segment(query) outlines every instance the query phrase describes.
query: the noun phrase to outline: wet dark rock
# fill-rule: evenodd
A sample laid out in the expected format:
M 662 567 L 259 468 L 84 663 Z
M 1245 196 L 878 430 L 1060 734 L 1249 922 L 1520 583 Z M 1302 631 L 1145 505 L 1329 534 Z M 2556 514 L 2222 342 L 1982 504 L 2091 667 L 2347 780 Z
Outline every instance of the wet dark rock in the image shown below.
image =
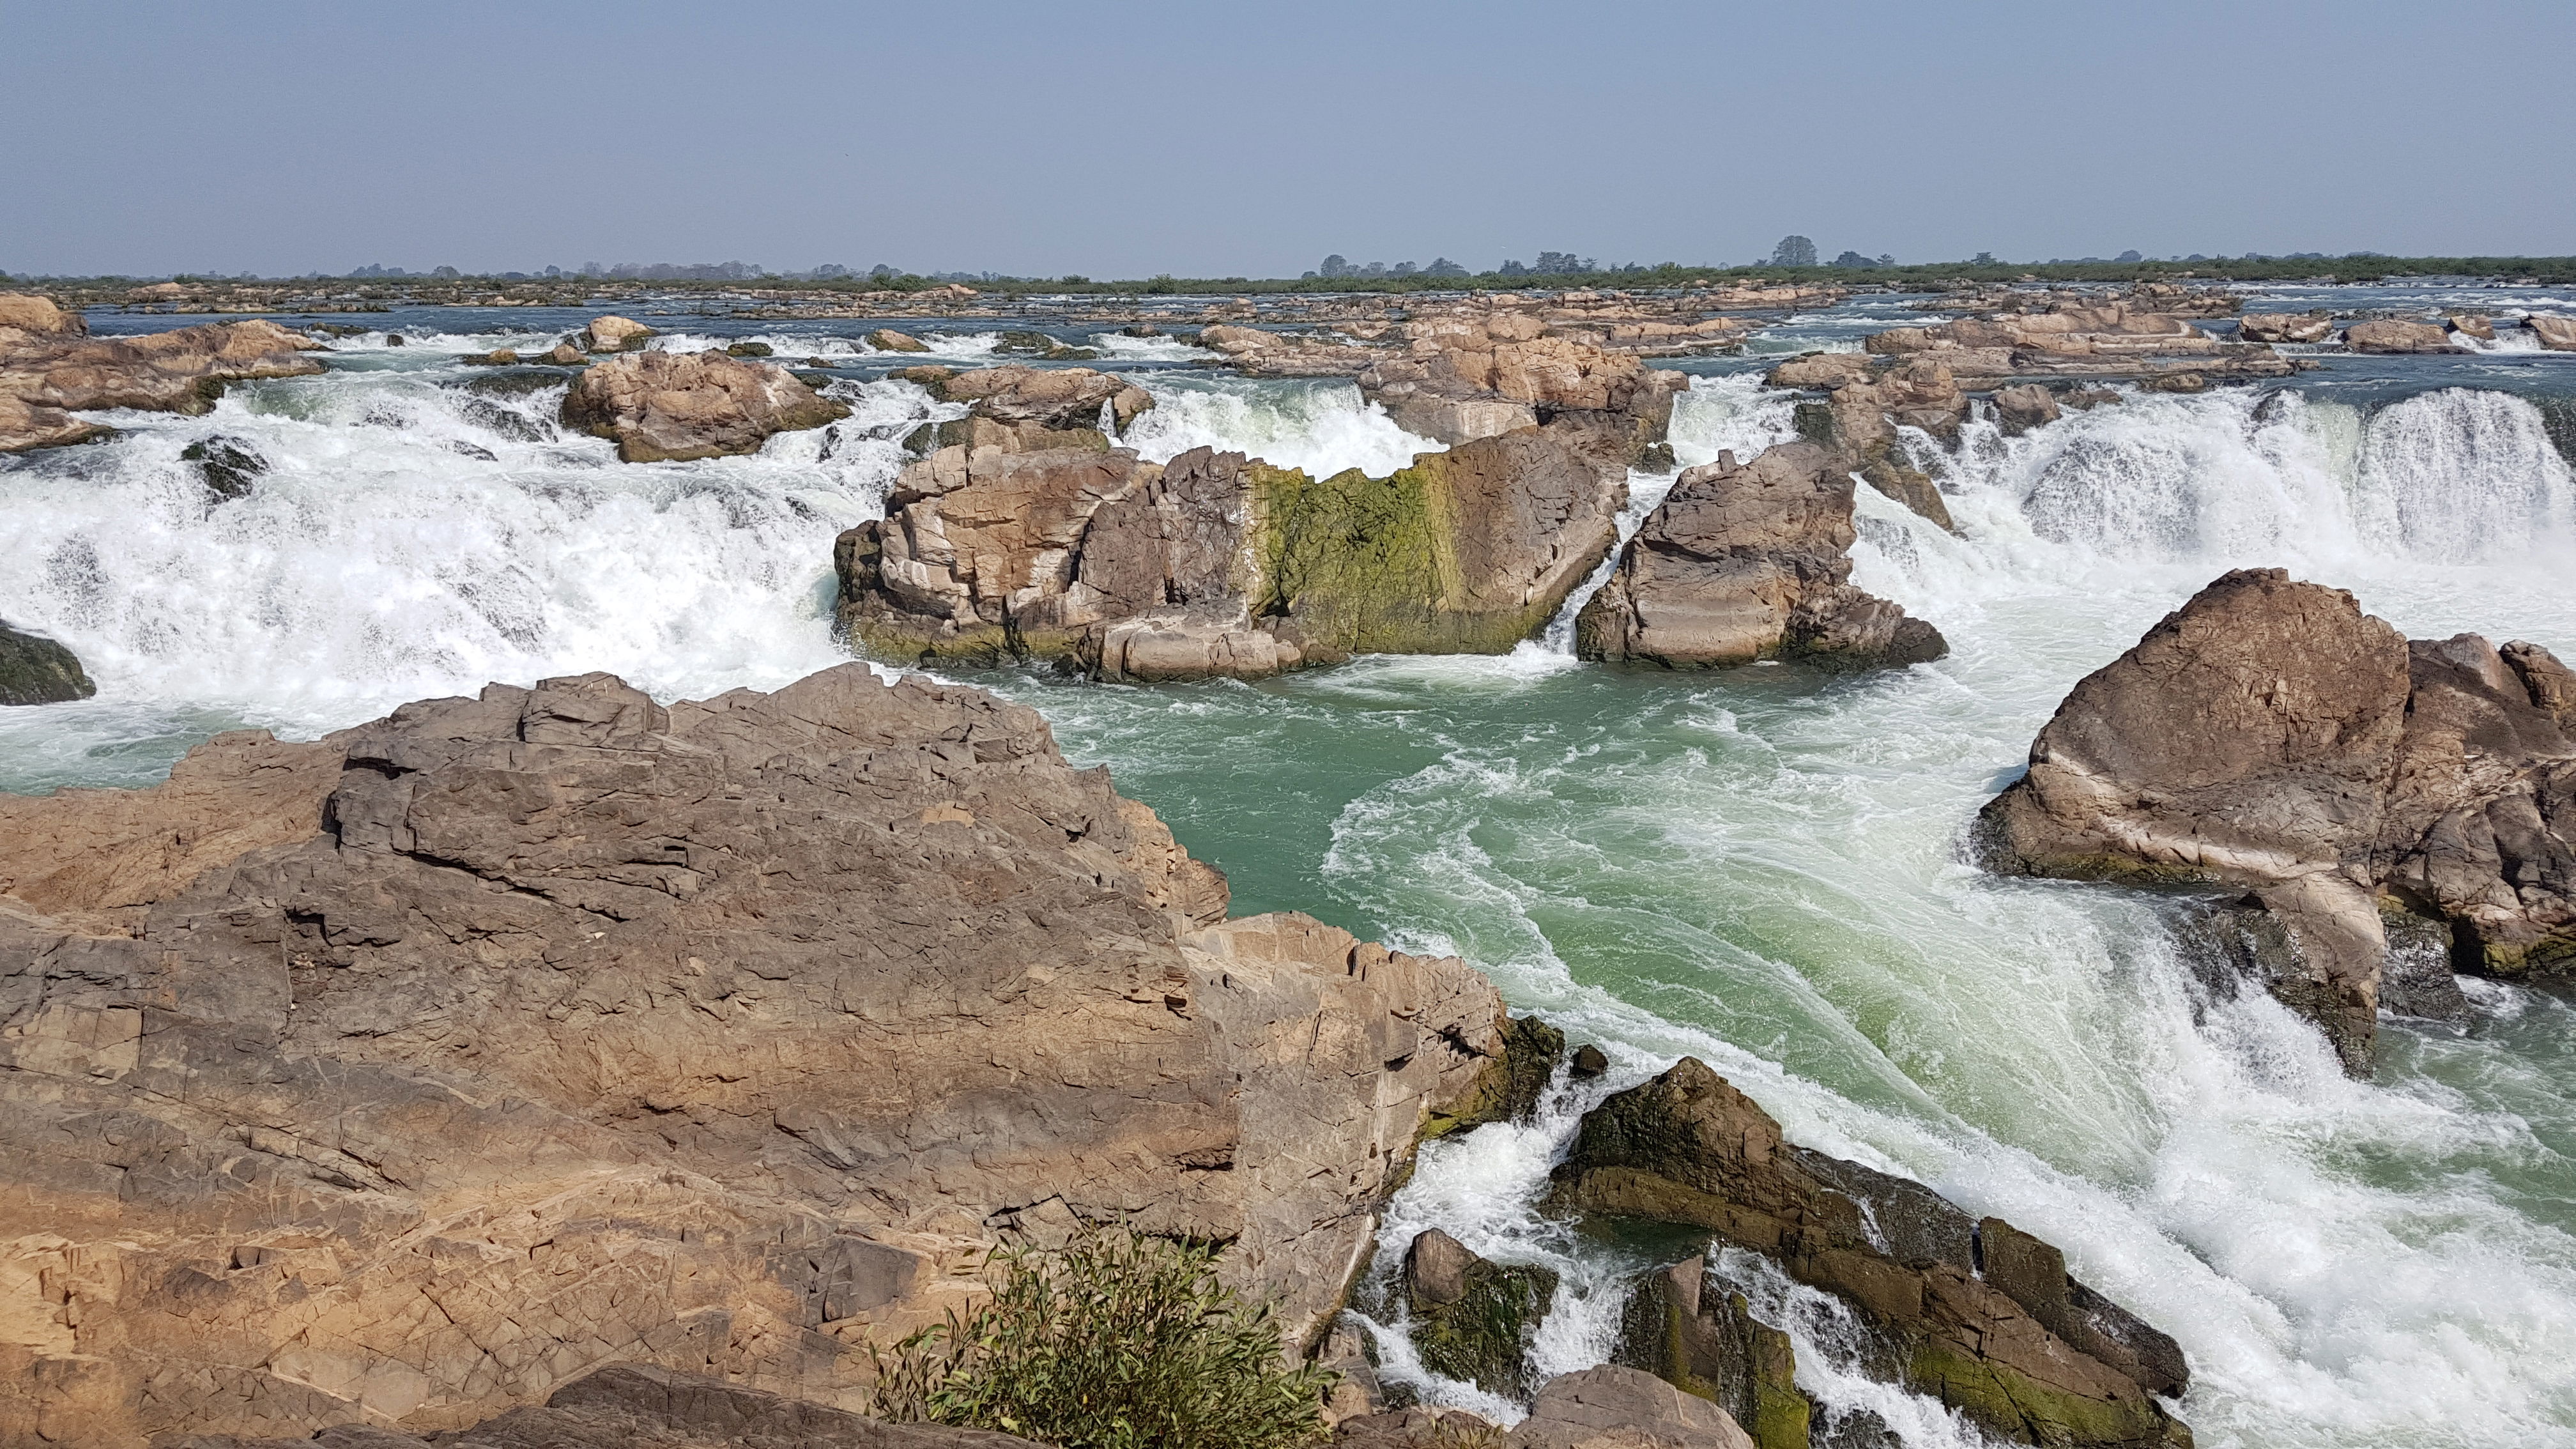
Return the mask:
M 95 696 L 96 687 L 71 649 L 51 639 L 21 631 L 0 622 L 0 707 L 65 702 Z
M 2010 1225 L 1979 1223 L 1922 1185 L 1788 1144 L 1774 1119 L 1706 1066 L 1687 1057 L 1660 1078 L 1610 1098 L 1585 1117 L 1571 1151 L 1554 1173 L 1553 1205 L 1588 1215 L 1686 1225 L 1712 1232 L 1719 1242 L 1770 1257 L 1797 1280 L 1841 1297 L 1884 1342 L 1889 1376 L 1952 1406 L 1994 1433 L 2048 1444 L 2145 1446 L 2165 1443 L 2176 1428 L 2153 1396 L 2178 1391 L 2182 1362 L 2170 1339 L 2058 1272 L 2052 1286 L 2043 1245 L 2023 1234 L 2006 1240 L 2028 1303 L 1981 1274 L 1981 1244 Z
M 1577 1080 L 1595 1078 L 1606 1073 L 1609 1064 L 1604 1053 L 1596 1045 L 1586 1044 L 1577 1049 L 1572 1059 L 1569 1070 L 1570 1076 Z
M 1404 1259 L 1403 1290 L 1413 1321 L 1411 1340 L 1425 1367 L 1444 1376 L 1470 1382 L 1497 1394 L 1518 1399 L 1531 1388 L 1525 1361 L 1527 1342 L 1552 1305 L 1559 1278 L 1552 1270 L 1534 1266 L 1499 1266 L 1480 1257 L 1446 1233 L 1433 1228 L 1415 1237 Z
M 206 487 L 220 500 L 239 499 L 251 491 L 255 480 L 270 469 L 270 463 L 246 440 L 225 435 L 215 435 L 189 444 L 181 453 L 181 459 L 196 464 Z
M 773 355 L 774 349 L 768 344 L 756 341 L 746 340 L 728 344 L 724 349 L 726 355 L 739 358 L 765 358 Z
M 1529 1121 L 1565 1052 L 1563 1033 L 1536 1016 L 1511 1017 L 1503 1027 L 1504 1054 L 1503 1071 L 1489 1075 L 1480 1094 L 1462 1103 L 1453 1114 L 1431 1121 L 1425 1132 L 1431 1136 L 1452 1135 L 1492 1121 Z
M 544 367 L 526 366 L 481 373 L 464 380 L 461 385 L 465 391 L 479 395 L 513 397 L 524 396 L 552 387 L 565 385 L 572 375 L 568 372 Z
M 1808 1449 L 1814 1405 L 1795 1385 L 1795 1350 L 1788 1333 L 1755 1320 L 1746 1297 L 1708 1272 L 1705 1258 L 1695 1257 L 1649 1274 L 1634 1287 L 1623 1310 L 1622 1328 L 1612 1361 L 1653 1373 L 1678 1388 L 1718 1404 L 1749 1434 L 1758 1449 Z

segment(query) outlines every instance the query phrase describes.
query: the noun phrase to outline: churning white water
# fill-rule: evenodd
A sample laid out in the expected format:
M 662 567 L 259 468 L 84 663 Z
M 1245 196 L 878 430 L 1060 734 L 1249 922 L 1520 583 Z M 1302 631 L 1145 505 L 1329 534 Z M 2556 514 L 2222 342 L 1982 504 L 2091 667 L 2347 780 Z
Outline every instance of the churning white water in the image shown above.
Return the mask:
M 1393 1208 L 1379 1268 L 1433 1224 L 1497 1259 L 1556 1266 L 1567 1284 L 1532 1350 L 1543 1371 L 1584 1366 L 1606 1351 L 1628 1262 L 1536 1209 L 1548 1170 L 1586 1106 L 1693 1053 L 1748 1090 L 1802 1143 L 1904 1174 L 2064 1245 L 2076 1273 L 2181 1339 L 2196 1377 L 2183 1411 L 2204 1446 L 2576 1445 L 2576 1009 L 2544 991 L 2474 983 L 2468 1031 L 2390 1023 L 2376 1082 L 2347 1082 L 2316 1034 L 2262 996 L 2213 997 L 2168 932 L 2163 902 L 2110 888 L 1987 878 L 1962 860 L 1960 834 L 2067 690 L 2224 567 L 2273 564 L 2345 588 L 2416 637 L 2470 629 L 2576 651 L 2570 475 L 2531 402 L 2442 386 L 2366 412 L 2316 391 L 2135 397 L 2012 439 L 1979 422 L 1955 451 L 1917 443 L 1961 527 L 1947 534 L 1864 488 L 1855 580 L 1941 626 L 1952 657 L 1898 673 L 1827 680 L 1790 666 L 1691 677 L 1575 666 L 1559 639 L 1505 659 L 1376 658 L 1252 686 L 1089 687 L 1021 674 L 978 679 L 1047 710 L 1069 755 L 1102 763 L 1234 880 L 1238 910 L 1300 907 L 1414 950 L 1457 951 L 1614 1064 L 1607 1079 L 1555 1089 L 1537 1120 L 1435 1144 Z M 120 416 L 113 442 L 0 461 L 0 615 L 63 638 L 101 681 L 96 701 L 0 712 L 0 789 L 149 781 L 194 739 L 245 722 L 304 736 L 482 683 L 609 668 L 666 697 L 778 683 L 842 658 L 829 633 L 832 536 L 878 510 L 905 432 L 946 410 L 906 383 L 835 384 L 859 411 L 832 431 L 783 436 L 757 457 L 632 467 L 553 424 L 554 393 L 476 394 L 449 354 L 509 344 L 509 332 L 459 333 L 431 347 L 348 345 L 334 374 L 238 389 L 207 417 Z M 1424 449 L 1347 386 L 1138 374 L 1160 399 L 1124 440 L 1158 459 L 1206 443 L 1310 469 L 1388 471 Z M 1940 1409 L 1854 1373 L 1831 1304 L 1731 1257 L 1719 1265 L 1798 1343 L 1800 1381 L 1836 1418 L 1872 1414 L 1913 1447 L 1976 1442 Z M 1743 376 L 1701 379 L 1676 405 L 1672 444 L 1685 466 L 1790 437 L 1790 400 Z M 180 449 L 216 433 L 243 440 L 271 464 L 244 498 L 215 502 Z M 1389 1312 L 1386 1373 L 1446 1402 L 1509 1408 L 1420 1375 Z M 1671 476 L 1633 476 L 1631 529 Z

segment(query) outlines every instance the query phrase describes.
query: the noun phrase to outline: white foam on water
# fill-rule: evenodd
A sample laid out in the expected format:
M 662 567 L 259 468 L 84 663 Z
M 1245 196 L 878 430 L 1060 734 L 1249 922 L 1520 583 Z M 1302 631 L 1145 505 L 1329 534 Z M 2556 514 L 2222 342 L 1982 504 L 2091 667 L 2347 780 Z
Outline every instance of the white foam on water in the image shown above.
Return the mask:
M 1150 461 L 1163 462 L 1198 446 L 1238 451 L 1280 466 L 1302 469 L 1319 478 L 1354 467 L 1379 478 L 1408 466 L 1417 454 L 1444 451 L 1443 445 L 1401 429 L 1378 404 L 1364 401 L 1356 385 L 1341 380 L 1273 381 L 1150 374 L 1131 379 L 1153 394 L 1156 406 L 1132 421 L 1120 440 Z

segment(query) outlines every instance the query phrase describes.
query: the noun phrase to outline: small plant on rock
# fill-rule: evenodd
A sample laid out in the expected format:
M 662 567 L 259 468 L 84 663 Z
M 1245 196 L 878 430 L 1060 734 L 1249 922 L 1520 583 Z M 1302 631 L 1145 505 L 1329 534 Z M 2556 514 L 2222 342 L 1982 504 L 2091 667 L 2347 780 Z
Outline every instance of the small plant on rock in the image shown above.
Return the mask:
M 906 1337 L 889 1354 L 871 1350 L 877 1366 L 874 1412 L 883 1419 L 997 1430 L 1076 1449 L 1293 1449 L 1321 1438 L 1320 1398 L 1336 1376 L 1315 1366 L 1288 1366 L 1270 1304 L 1247 1304 L 1215 1278 L 1214 1248 L 1112 1229 L 1092 1229 L 1058 1250 L 1023 1246 L 999 1250 L 987 1261 L 995 1291 L 970 1313 Z

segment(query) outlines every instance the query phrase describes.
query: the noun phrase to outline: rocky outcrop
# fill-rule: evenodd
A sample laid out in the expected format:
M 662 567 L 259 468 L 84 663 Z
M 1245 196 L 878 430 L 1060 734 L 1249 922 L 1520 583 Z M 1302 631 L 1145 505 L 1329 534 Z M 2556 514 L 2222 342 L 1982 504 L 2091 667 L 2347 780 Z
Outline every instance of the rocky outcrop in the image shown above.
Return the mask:
M 2567 733 L 2571 678 L 2545 648 L 2520 642 L 2498 649 L 2474 635 L 2412 643 L 2341 591 L 2291 580 L 2282 570 L 2240 570 L 2218 578 L 2113 663 L 2080 681 L 2033 744 L 2028 773 L 1985 807 L 1980 826 L 1992 868 L 2035 875 L 2246 889 L 2287 928 L 2292 949 L 2266 986 L 2321 1024 L 2350 1069 L 2366 1071 L 2389 946 L 2385 912 L 2447 929 L 2451 959 L 2465 969 L 2506 974 L 2576 961 L 2576 803 L 2576 741 Z
M 656 351 L 621 357 L 589 368 L 571 383 L 561 408 L 566 426 L 614 441 L 621 461 L 632 463 L 687 460 L 757 452 L 775 433 L 818 427 L 849 415 L 848 405 L 822 397 L 782 367 L 734 359 L 717 352 L 672 353 Z
M 49 298 L 40 295 L 19 293 L 0 293 L 0 349 L 21 345 L 32 339 L 49 339 L 84 336 L 87 332 L 86 320 L 80 313 L 64 311 Z
M 628 318 L 612 315 L 604 315 L 594 319 L 567 341 L 583 353 L 610 354 L 640 349 L 645 342 L 658 334 L 651 328 Z
M 62 702 L 92 697 L 97 688 L 71 650 L 54 640 L 16 630 L 0 620 L 0 707 Z
M 891 375 L 923 385 L 938 400 L 971 404 L 978 416 L 1006 425 L 1031 425 L 1043 429 L 1096 428 L 1103 420 L 1105 406 L 1116 428 L 1122 429 L 1154 404 L 1150 394 L 1114 374 L 1079 368 L 1041 369 L 1015 365 L 962 372 L 943 367 L 915 367 Z
M 1225 920 L 1225 885 L 1098 772 L 1070 768 L 1033 711 L 849 664 L 782 689 L 665 706 L 600 675 L 429 702 L 307 745 L 229 734 L 197 749 L 162 787 L 0 800 L 0 1197 L 14 1232 L 0 1253 L 0 1441 L 123 1446 L 180 1432 L 289 1436 L 356 1420 L 416 1434 L 484 1423 L 604 1363 L 660 1364 L 850 1407 L 866 1374 L 864 1347 L 959 1304 L 1000 1232 L 1045 1237 L 1097 1219 L 1231 1243 L 1223 1269 L 1247 1289 L 1284 1294 L 1283 1324 L 1302 1343 L 1338 1304 L 1426 1116 L 1473 1097 L 1504 1047 L 1494 989 L 1460 962 L 1394 954 L 1297 915 Z
M 2493 342 L 2497 340 L 2493 319 L 2482 315 L 2459 315 L 2448 317 L 2445 324 L 2451 333 L 2484 342 Z
M 1089 434 L 1069 447 L 1043 432 L 943 448 L 906 471 L 888 500 L 889 518 L 844 533 L 837 549 L 843 629 L 855 644 L 885 657 L 993 661 L 1009 658 L 1065 660 L 1110 678 L 1254 677 L 1363 652 L 1504 652 L 1540 627 L 1614 544 L 1626 472 L 1589 431 L 1530 428 L 1429 455 L 1381 480 L 1353 470 L 1320 480 L 1235 454 L 1197 448 L 1158 468 Z
M 1998 389 L 1993 398 L 1997 421 L 2007 436 L 2016 436 L 2055 421 L 2062 415 L 2055 393 L 2043 385 L 2032 383 Z
M 2240 319 L 2239 336 L 2250 342 L 2311 344 L 2327 341 L 2334 333 L 2333 319 L 2326 314 L 2248 313 Z
M 2258 338 L 2228 342 L 2198 329 L 2182 314 L 2137 310 L 2125 301 L 2068 302 L 2037 312 L 2008 312 L 1874 334 L 1863 344 L 1873 355 L 1933 356 L 1960 378 L 2043 380 L 2142 378 L 2186 369 L 2223 377 L 2275 377 L 2291 375 L 2309 363 L 2276 353 Z
M 1798 1281 L 1843 1299 L 1871 1340 L 1864 1358 L 1875 1373 L 1940 1400 L 1994 1435 L 2027 1443 L 2156 1446 L 2188 1439 L 2158 1400 L 2184 1389 L 2187 1369 L 2172 1340 L 2066 1275 L 2055 1250 L 1993 1218 L 1978 1220 L 1919 1184 L 1786 1143 L 1775 1120 L 1705 1065 L 1686 1057 L 1658 1079 L 1611 1097 L 1585 1117 L 1571 1150 L 1554 1172 L 1553 1204 L 1589 1216 L 1682 1224 L 1711 1233 L 1722 1244 L 1770 1257 Z M 1668 1362 L 1693 1363 L 1712 1304 L 1704 1286 L 1690 1316 L 1697 1327 Z M 1777 1364 L 1762 1370 L 1781 1417 Z
M 433 1440 L 363 1422 L 334 1426 L 309 1439 L 246 1439 L 228 1435 L 189 1435 L 171 1441 L 171 1449 L 313 1449 L 443 1449 L 762 1449 L 1038 1449 L 1033 1443 L 1007 1434 L 926 1424 L 894 1424 L 726 1381 L 642 1365 L 614 1364 L 574 1380 L 552 1394 L 543 1405 L 518 1407 L 466 1429 L 438 1434 Z
M 2397 320 L 2372 320 L 2351 323 L 2344 331 L 2344 344 L 2354 352 L 2381 354 L 2455 353 L 2467 350 L 2454 342 L 2446 329 L 2438 324 Z
M 890 329 L 879 329 L 867 334 L 864 340 L 867 346 L 879 352 L 918 353 L 931 351 L 927 344 L 908 334 Z
M 301 354 L 325 345 L 304 334 L 261 320 L 209 325 L 131 337 L 87 338 L 69 317 L 46 331 L 28 327 L 0 327 L 0 452 L 83 441 L 105 430 L 69 417 L 71 411 L 118 408 L 198 414 L 208 411 L 229 382 L 321 373 L 322 363 Z M 46 325 L 50 302 L 41 308 L 19 305 L 13 314 L 24 322 Z
M 1786 1332 L 1755 1320 L 1745 1294 L 1708 1273 L 1705 1257 L 1694 1257 L 1647 1275 L 1633 1289 L 1623 1309 L 1621 1332 L 1614 1354 L 1615 1362 L 1650 1372 L 1678 1388 L 1722 1406 L 1760 1449 L 1808 1449 L 1815 1406 L 1795 1385 L 1795 1346 Z
M 1434 1228 L 1416 1236 L 1403 1259 L 1401 1289 L 1412 1323 L 1409 1337 L 1425 1369 L 1508 1398 L 1523 1399 L 1531 1391 L 1525 1354 L 1529 1338 L 1552 1306 L 1559 1279 L 1554 1271 L 1538 1266 L 1500 1266 L 1484 1259 L 1444 1232 Z
M 1871 381 L 1880 359 L 1862 352 L 1804 354 L 1775 365 L 1765 376 L 1765 385 L 1774 388 L 1817 390 L 1829 392 L 1849 384 Z
M 1824 448 L 1798 443 L 1775 446 L 1742 466 L 1729 455 L 1684 473 L 1622 551 L 1617 568 L 1577 617 L 1577 653 L 1587 659 L 1651 663 L 1673 668 L 1736 665 L 1789 656 L 1847 668 L 1901 665 L 1937 659 L 1947 651 L 1937 629 L 1850 585 L 1854 484 Z
M 1200 346 L 1218 352 L 1241 371 L 1254 376 L 1287 377 L 1355 376 L 1386 356 L 1384 348 L 1358 344 L 1336 333 L 1284 332 L 1221 323 L 1204 328 L 1197 339 Z
M 2531 314 L 2524 319 L 2525 325 L 2530 328 L 2544 349 L 2576 352 L 2576 318 Z
M 1504 1440 L 1508 1449 L 1756 1449 L 1753 1442 L 1723 1408 L 1704 1399 L 1680 1392 L 1650 1374 L 1627 1367 L 1603 1366 L 1553 1378 L 1538 1395 L 1527 1418 Z
M 1673 395 L 1688 385 L 1682 374 L 1647 369 L 1633 354 L 1610 352 L 1587 341 L 1550 335 L 1544 323 L 1524 313 L 1500 310 L 1485 314 L 1451 314 L 1406 323 L 1407 352 L 1375 364 L 1357 378 L 1363 393 L 1408 431 L 1454 445 L 1560 419 L 1599 431 L 1635 456 L 1663 439 Z

